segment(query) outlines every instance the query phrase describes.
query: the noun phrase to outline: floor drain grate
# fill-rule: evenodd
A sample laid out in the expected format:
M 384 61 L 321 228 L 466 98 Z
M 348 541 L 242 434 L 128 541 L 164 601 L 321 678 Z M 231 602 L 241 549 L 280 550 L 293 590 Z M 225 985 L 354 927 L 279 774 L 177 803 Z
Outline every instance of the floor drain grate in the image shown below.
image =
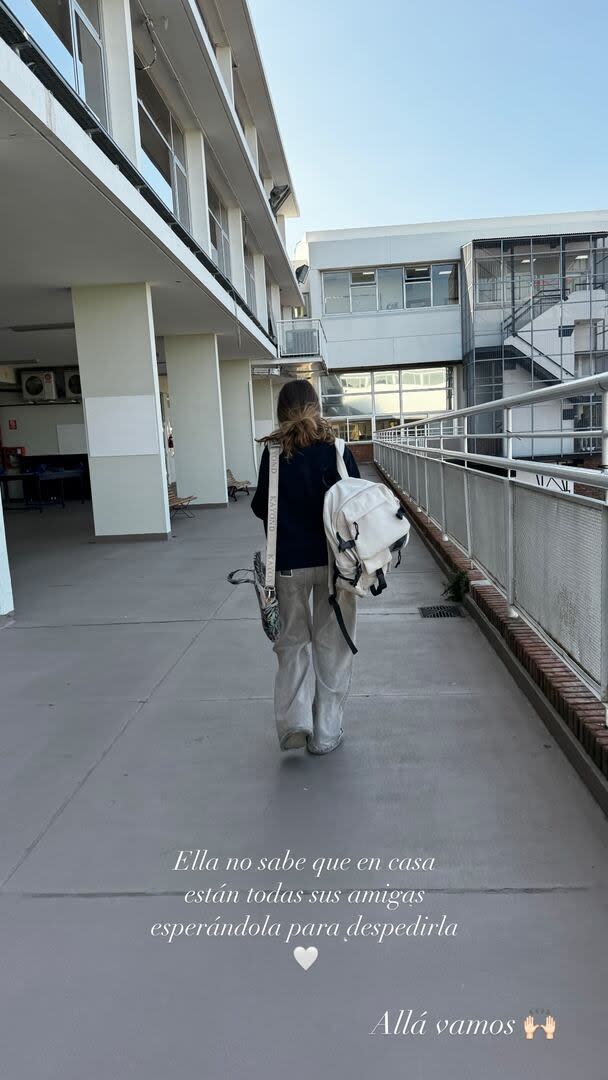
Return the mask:
M 423 618 L 444 618 L 463 617 L 464 613 L 459 606 L 452 604 L 444 604 L 446 605 L 423 606 L 419 608 L 420 613 Z

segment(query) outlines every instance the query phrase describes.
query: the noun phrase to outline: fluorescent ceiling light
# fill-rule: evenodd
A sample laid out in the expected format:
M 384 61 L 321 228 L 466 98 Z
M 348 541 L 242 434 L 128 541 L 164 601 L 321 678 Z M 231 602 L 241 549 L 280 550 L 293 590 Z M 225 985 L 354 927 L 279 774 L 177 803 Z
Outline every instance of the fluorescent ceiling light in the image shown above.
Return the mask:
M 450 270 L 443 270 L 438 272 L 439 277 L 440 276 L 448 276 L 450 275 L 452 271 Z
M 428 270 L 428 266 L 423 266 L 421 267 L 416 267 L 414 268 L 416 272 L 426 271 Z
M 521 259 L 521 263 L 524 264 L 529 264 L 531 260 L 529 259 L 531 258 L 523 258 L 525 259 Z
M 586 260 L 588 259 L 588 255 L 579 255 L 575 257 L 575 261 L 582 260 Z

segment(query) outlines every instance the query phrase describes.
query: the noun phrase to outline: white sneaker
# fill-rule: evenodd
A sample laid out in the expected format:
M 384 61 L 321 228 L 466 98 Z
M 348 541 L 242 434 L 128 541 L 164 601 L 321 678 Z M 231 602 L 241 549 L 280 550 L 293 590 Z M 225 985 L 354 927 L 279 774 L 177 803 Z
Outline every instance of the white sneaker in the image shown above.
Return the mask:
M 340 746 L 344 738 L 344 733 L 341 728 L 338 738 L 333 743 L 323 747 L 319 747 L 315 745 L 310 736 L 307 737 L 306 745 L 309 753 L 317 755 L 323 755 L 331 752 Z

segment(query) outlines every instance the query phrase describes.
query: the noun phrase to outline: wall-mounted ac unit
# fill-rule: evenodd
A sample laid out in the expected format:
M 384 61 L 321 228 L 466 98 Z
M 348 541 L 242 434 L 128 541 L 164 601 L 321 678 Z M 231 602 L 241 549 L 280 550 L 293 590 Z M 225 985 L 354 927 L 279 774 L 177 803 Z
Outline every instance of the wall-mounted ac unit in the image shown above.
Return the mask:
M 56 385 L 54 372 L 50 370 L 23 371 L 21 374 L 22 386 L 22 396 L 25 401 L 53 401 L 57 399 Z
M 74 369 L 64 369 L 65 391 L 65 396 L 67 400 L 82 400 L 82 394 L 79 368 Z

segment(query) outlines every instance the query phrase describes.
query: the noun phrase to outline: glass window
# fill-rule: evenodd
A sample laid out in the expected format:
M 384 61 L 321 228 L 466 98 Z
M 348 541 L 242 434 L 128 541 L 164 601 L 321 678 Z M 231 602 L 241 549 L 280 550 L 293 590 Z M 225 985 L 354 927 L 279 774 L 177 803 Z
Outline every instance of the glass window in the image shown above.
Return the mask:
M 399 370 L 388 371 L 380 370 L 373 374 L 374 387 L 376 391 L 380 391 L 399 387 Z
M 364 270 L 360 271 L 351 271 L 351 284 L 356 285 L 364 285 L 375 284 L 375 270 Z
M 341 438 L 346 441 L 348 440 L 348 427 L 346 419 L 340 420 L 331 420 L 331 426 L 335 433 L 337 438 Z
M 369 285 L 364 285 L 354 286 L 351 290 L 351 309 L 353 313 L 360 312 L 368 312 L 377 310 L 376 284 Z
M 422 369 L 404 369 L 402 372 L 402 383 L 403 387 L 410 387 L 445 386 L 447 382 L 447 369 L 440 367 Z
M 501 298 L 501 258 L 476 258 L 476 276 L 477 304 L 494 304 L 499 302 Z
M 401 267 L 394 268 L 382 268 L 378 270 L 378 306 L 379 310 L 393 310 L 402 309 L 404 305 L 403 298 L 403 271 Z
M 433 306 L 438 306 L 449 305 L 458 303 L 458 264 L 437 264 L 432 266 L 432 288 Z
M 348 441 L 352 442 L 361 441 L 371 441 L 372 435 L 372 424 L 371 419 L 361 420 L 358 419 L 354 421 L 349 419 L 348 424 Z
M 358 312 L 377 311 L 376 278 L 376 274 L 374 270 L 351 271 L 351 309 L 353 313 Z
M 374 400 L 375 408 L 375 414 L 381 416 L 399 414 L 400 410 L 400 399 L 399 390 L 392 392 L 375 394 Z
M 403 394 L 403 412 L 413 412 L 417 413 L 426 412 L 441 412 L 447 410 L 447 391 L 444 387 L 435 389 L 427 389 L 409 390 Z
M 376 420 L 375 425 L 376 431 L 384 430 L 400 426 L 401 421 L 399 417 L 394 416 L 389 418 L 380 418 Z
M 248 305 L 251 311 L 255 313 L 256 307 L 256 299 L 255 278 L 253 254 L 245 242 L 244 247 L 244 264 L 246 288 L 246 297 Z
M 151 186 L 184 225 L 189 228 L 189 214 L 184 142 L 183 134 L 179 126 L 149 75 L 136 55 L 135 60 L 141 147 L 144 155 L 143 172 Z
M 340 385 L 345 392 L 350 392 L 371 391 L 372 381 L 371 372 L 365 371 L 341 374 L 339 377 Z
M 230 278 L 230 252 L 228 230 L 228 217 L 226 209 L 214 187 L 208 182 L 207 188 L 208 198 L 209 220 L 211 251 L 211 257 L 223 274 Z
M 534 255 L 532 265 L 533 283 L 534 291 L 551 292 L 559 291 L 560 279 L 560 258 L 559 253 L 555 254 L 546 253 L 548 254 Z
M 88 105 L 104 126 L 108 126 L 106 105 L 103 57 L 100 39 L 89 30 L 81 17 L 77 14 L 75 18 L 77 45 L 76 55 L 78 88 Z
M 97 0 L 83 0 L 77 4 L 74 0 L 11 0 L 10 7 L 28 32 L 65 79 L 79 94 L 95 114 L 103 125 L 107 127 L 107 112 L 103 53 Z
M 430 280 L 426 281 L 406 282 L 405 290 L 406 308 L 430 307 L 431 303 L 431 285 Z
M 343 404 L 341 413 L 350 416 L 371 416 L 372 412 L 372 397 L 368 394 L 349 394 L 343 396 L 342 400 Z
M 411 281 L 430 280 L 430 265 L 422 266 L 411 266 L 405 267 L 405 277 L 407 282 Z
M 327 272 L 323 274 L 324 306 L 325 314 L 334 314 L 350 312 L 350 276 L 348 271 L 342 272 Z

